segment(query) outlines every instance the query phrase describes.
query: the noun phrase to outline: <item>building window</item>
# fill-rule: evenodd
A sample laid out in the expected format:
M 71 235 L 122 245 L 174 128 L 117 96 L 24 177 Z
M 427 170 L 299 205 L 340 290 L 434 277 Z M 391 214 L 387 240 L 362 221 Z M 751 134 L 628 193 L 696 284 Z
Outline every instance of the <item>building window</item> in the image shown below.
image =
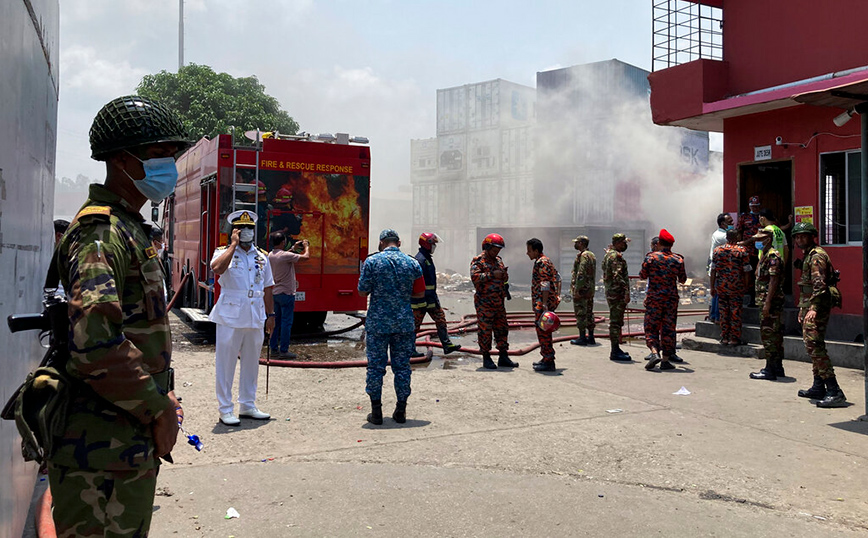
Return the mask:
M 819 223 L 820 243 L 826 245 L 857 243 L 862 242 L 861 175 L 861 155 L 859 151 L 822 154 L 820 162 L 820 200 Z

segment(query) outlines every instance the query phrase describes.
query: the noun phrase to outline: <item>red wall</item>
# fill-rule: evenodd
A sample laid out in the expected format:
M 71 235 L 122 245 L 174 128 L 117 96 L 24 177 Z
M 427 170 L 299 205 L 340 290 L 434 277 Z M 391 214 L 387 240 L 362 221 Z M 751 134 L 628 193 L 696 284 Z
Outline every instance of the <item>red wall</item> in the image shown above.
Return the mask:
M 839 109 L 803 105 L 798 107 L 728 119 L 724 123 L 724 211 L 734 212 L 745 209 L 739 207 L 738 178 L 738 165 L 753 162 L 755 146 L 772 145 L 772 160 L 792 160 L 794 180 L 794 206 L 813 206 L 816 220 L 819 209 L 819 157 L 821 153 L 856 149 L 860 147 L 860 123 L 856 117 L 840 129 L 832 123 L 832 118 L 841 113 Z M 862 251 L 860 246 L 823 246 L 831 256 L 834 266 L 842 272 L 842 280 L 839 286 L 843 296 L 843 313 L 862 314 Z M 784 142 L 796 142 L 786 147 L 775 145 L 776 136 L 781 136 Z M 835 135 L 821 134 L 812 139 L 805 149 L 797 145 L 808 141 L 814 133 L 831 133 Z M 794 257 L 802 257 L 797 248 Z
M 829 1 L 807 0 L 725 0 L 723 12 L 724 20 L 724 60 L 729 63 L 729 94 L 734 95 L 834 72 L 868 65 L 867 44 L 865 21 L 868 16 L 868 3 L 864 0 L 841 0 Z

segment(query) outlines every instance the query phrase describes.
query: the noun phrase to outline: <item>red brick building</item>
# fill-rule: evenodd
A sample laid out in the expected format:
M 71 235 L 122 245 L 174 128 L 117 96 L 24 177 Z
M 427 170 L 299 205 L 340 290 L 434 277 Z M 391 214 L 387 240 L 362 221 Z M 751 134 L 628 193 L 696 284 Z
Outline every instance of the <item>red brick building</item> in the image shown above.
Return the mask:
M 723 133 L 724 155 L 723 212 L 746 212 L 748 199 L 754 194 L 784 222 L 790 213 L 798 220 L 811 219 L 820 231 L 820 241 L 842 274 L 843 311 L 853 334 L 861 333 L 862 261 L 860 120 L 843 123 L 842 112 L 868 100 L 868 42 L 863 25 L 868 15 L 868 3 L 863 0 L 837 0 L 831 3 L 812 0 L 654 0 L 654 72 L 650 75 L 652 115 L 655 123 Z

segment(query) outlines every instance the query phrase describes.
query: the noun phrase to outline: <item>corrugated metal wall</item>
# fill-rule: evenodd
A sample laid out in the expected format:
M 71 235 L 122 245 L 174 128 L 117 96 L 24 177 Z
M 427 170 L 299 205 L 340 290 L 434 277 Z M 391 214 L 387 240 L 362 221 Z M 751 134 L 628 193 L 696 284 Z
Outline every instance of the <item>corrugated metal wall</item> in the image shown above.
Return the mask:
M 42 284 L 53 246 L 54 165 L 58 90 L 58 62 L 59 0 L 4 0 L 0 5 L 0 101 L 0 260 L 0 320 L 15 312 L 33 312 L 41 310 Z M 14 423 L 0 420 L 0 538 L 21 537 L 35 479 L 36 465 L 25 464 L 20 454 L 20 441 Z M 38 344 L 34 333 L 11 335 L 4 324 L 0 329 L 0 372 L 0 405 L 2 405 L 41 357 L 43 350 Z

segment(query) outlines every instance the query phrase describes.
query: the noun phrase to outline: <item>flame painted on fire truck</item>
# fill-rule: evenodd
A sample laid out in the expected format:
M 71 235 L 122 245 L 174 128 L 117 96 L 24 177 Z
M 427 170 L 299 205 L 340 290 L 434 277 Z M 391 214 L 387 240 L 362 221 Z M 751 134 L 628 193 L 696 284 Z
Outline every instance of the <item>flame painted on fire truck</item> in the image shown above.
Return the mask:
M 230 229 L 225 216 L 239 208 L 257 212 L 256 244 L 269 251 L 269 233 L 281 230 L 289 237 L 289 244 L 306 239 L 310 242 L 310 259 L 296 265 L 298 288 L 295 309 L 301 323 L 307 318 L 313 325 L 320 324 L 328 311 L 357 311 L 366 309 L 366 300 L 356 293 L 360 267 L 368 252 L 369 228 L 370 147 L 347 143 L 348 137 L 339 135 L 336 142 L 319 142 L 308 136 L 274 137 L 265 139 L 253 146 L 234 146 L 232 135 L 220 135 L 212 140 L 202 139 L 178 159 L 179 180 L 174 194 L 166 201 L 163 211 L 172 292 L 182 294 L 179 305 L 184 311 L 197 310 L 202 317 L 210 311 L 219 295 L 219 284 L 208 264 L 216 247 L 227 245 Z M 181 283 L 186 273 L 192 273 L 182 288 Z

